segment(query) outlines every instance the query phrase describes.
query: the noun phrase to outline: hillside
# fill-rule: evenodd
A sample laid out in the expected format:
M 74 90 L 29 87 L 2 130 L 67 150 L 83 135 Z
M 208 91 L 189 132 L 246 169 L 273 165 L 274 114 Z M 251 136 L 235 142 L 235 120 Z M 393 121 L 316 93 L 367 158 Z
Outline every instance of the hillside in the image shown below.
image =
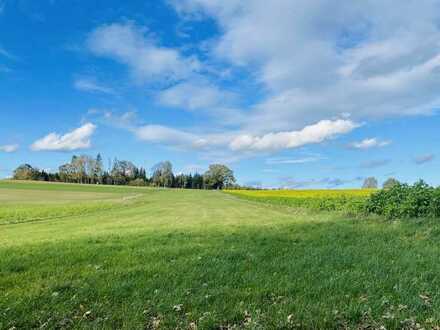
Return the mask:
M 438 221 L 397 221 L 348 219 L 336 214 L 311 212 L 246 200 L 217 191 L 179 190 L 57 184 L 0 182 L 0 329 L 57 328 L 96 328 L 153 329 L 300 328 L 385 327 L 389 329 L 415 326 L 416 322 L 430 329 L 440 322 L 439 276 L 440 228 Z

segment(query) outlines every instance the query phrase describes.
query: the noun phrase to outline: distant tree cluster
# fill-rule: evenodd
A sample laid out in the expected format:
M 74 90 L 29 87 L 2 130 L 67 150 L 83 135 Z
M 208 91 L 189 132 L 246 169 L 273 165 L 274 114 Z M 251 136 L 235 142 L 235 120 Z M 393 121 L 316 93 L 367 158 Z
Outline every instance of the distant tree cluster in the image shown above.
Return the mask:
M 20 165 L 14 172 L 13 179 L 18 180 L 30 180 L 87 184 L 125 185 L 140 186 L 149 186 L 171 188 L 198 189 L 212 189 L 237 188 L 233 171 L 226 166 L 221 164 L 216 164 L 210 165 L 208 170 L 203 174 L 196 173 L 190 174 L 174 174 L 171 162 L 167 161 L 161 162 L 155 165 L 151 170 L 152 175 L 148 176 L 147 172 L 144 168 L 135 166 L 132 162 L 123 160 L 114 159 L 109 165 L 107 170 L 104 169 L 102 157 L 99 153 L 96 158 L 85 155 L 77 156 L 73 156 L 70 162 L 59 166 L 58 171 L 53 173 L 38 169 L 28 164 Z
M 363 189 L 376 189 L 380 186 L 378 184 L 378 180 L 374 177 L 367 177 L 364 181 L 363 185 L 362 186 Z M 397 185 L 401 184 L 400 183 L 397 179 L 393 178 L 389 178 L 382 184 L 383 189 L 390 189 Z

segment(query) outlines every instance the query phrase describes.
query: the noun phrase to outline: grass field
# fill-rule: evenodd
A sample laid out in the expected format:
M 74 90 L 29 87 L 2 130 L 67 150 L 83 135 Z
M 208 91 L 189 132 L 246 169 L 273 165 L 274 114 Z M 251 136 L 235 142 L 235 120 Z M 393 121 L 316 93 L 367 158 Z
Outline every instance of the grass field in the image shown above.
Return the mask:
M 162 190 L 139 188 L 0 182 L 0 323 L 0 329 L 60 328 L 185 329 L 287 329 L 291 328 L 314 329 L 322 328 L 385 329 L 435 329 L 440 323 L 440 244 L 440 224 L 438 220 L 396 221 L 351 219 L 334 213 L 311 213 L 282 206 L 256 202 L 216 191 Z

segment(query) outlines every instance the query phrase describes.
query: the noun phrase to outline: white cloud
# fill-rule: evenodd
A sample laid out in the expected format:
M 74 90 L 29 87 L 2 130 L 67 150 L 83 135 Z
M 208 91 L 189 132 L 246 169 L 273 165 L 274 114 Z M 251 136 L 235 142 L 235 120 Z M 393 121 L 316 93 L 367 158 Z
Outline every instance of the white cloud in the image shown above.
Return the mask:
M 173 146 L 185 148 L 205 150 L 215 147 L 223 147 L 227 145 L 231 138 L 228 133 L 213 134 L 211 133 L 203 134 L 205 133 L 192 133 L 182 130 L 160 125 L 146 125 L 132 128 L 131 130 L 140 140 L 151 143 L 163 144 Z
M 368 149 L 378 147 L 382 147 L 387 146 L 391 144 L 391 141 L 387 140 L 382 141 L 376 138 L 368 138 L 358 142 L 354 142 L 349 145 L 351 148 L 360 149 Z
M 296 158 L 292 159 L 286 158 L 270 158 L 266 160 L 266 164 L 269 165 L 288 164 L 303 164 L 312 162 L 316 162 L 322 159 L 321 157 L 313 156 L 309 156 L 311 157 Z
M 0 152 L 12 153 L 13 152 L 17 151 L 19 149 L 19 145 L 17 144 L 13 144 L 9 145 L 4 145 L 0 146 Z
M 90 148 L 91 146 L 91 137 L 96 130 L 96 126 L 91 123 L 87 123 L 82 126 L 72 131 L 62 135 L 55 133 L 51 133 L 41 139 L 37 140 L 31 146 L 32 151 L 71 151 Z
M 160 125 L 146 125 L 140 127 L 134 128 L 133 131 L 137 137 L 141 140 L 148 142 L 155 143 L 161 143 L 177 145 L 194 145 L 199 139 L 196 135 L 179 130 L 164 126 Z
M 397 12 L 395 0 L 357 2 L 353 1 L 330 2 L 323 0 L 271 1 L 270 6 L 263 0 L 184 0 L 172 2 L 179 13 L 187 19 L 213 18 L 219 25 L 220 36 L 212 41 L 211 53 L 219 59 L 228 61 L 232 67 L 248 70 L 250 79 L 264 87 L 267 97 L 253 106 L 245 130 L 271 131 L 296 129 L 306 124 L 347 112 L 357 121 L 388 116 L 415 115 L 429 113 L 440 106 L 437 87 L 440 83 L 440 24 L 440 2 L 429 0 L 399 3 Z
M 129 66 L 134 77 L 141 81 L 174 81 L 185 77 L 200 68 L 200 62 L 195 58 L 187 58 L 182 56 L 177 50 L 156 45 L 152 38 L 148 37 L 145 30 L 131 23 L 120 24 L 116 23 L 108 25 L 104 25 L 97 28 L 90 34 L 87 40 L 87 45 L 90 51 L 98 56 L 109 57 Z
M 238 95 L 233 92 L 219 88 L 206 79 L 202 79 L 196 78 L 189 81 L 185 81 L 177 84 L 167 89 L 160 91 L 156 97 L 159 104 L 168 107 L 183 109 L 184 111 L 197 112 L 197 115 L 202 115 L 207 116 L 214 120 L 218 126 L 238 126 L 244 123 L 248 120 L 248 116 L 237 106 L 239 99 Z
M 189 110 L 206 110 L 212 108 L 217 108 L 227 104 L 233 102 L 236 97 L 233 93 L 221 90 L 207 81 L 198 81 L 196 82 L 186 82 L 180 83 L 168 89 L 161 91 L 158 95 L 158 101 L 163 105 L 182 108 Z
M 396 0 L 358 2 L 354 1 L 298 0 L 294 1 L 274 0 L 268 5 L 266 0 L 169 0 L 184 19 L 182 24 L 189 24 L 191 20 L 212 19 L 217 23 L 219 33 L 210 40 L 205 40 L 182 51 L 164 46 L 145 29 L 132 23 L 118 23 L 100 26 L 89 35 L 87 45 L 92 54 L 113 59 L 127 66 L 135 78 L 142 82 L 167 82 L 169 87 L 154 95 L 160 105 L 193 111 L 192 116 L 208 114 L 215 120 L 205 120 L 202 132 L 198 127 L 182 129 L 157 125 L 140 126 L 132 130 L 141 139 L 148 142 L 204 149 L 214 147 L 237 154 L 269 152 L 322 142 L 353 130 L 359 122 L 391 116 L 415 115 L 431 113 L 440 107 L 438 88 L 440 81 L 440 3 L 436 0 L 409 1 L 399 4 L 396 12 Z M 390 142 L 372 138 L 354 143 L 353 147 L 363 149 L 384 146 Z M 215 74 L 210 66 L 214 65 L 219 72 L 229 72 L 228 82 L 224 83 L 220 74 Z M 242 90 L 242 95 L 231 94 L 219 86 L 233 86 L 233 91 Z
M 313 144 L 320 143 L 326 140 L 334 138 L 339 135 L 348 133 L 359 126 L 359 125 L 350 120 L 339 119 L 335 120 L 323 120 L 315 124 L 307 126 L 298 131 L 293 131 L 273 133 L 269 133 L 262 136 L 254 136 L 246 134 L 235 137 L 230 144 L 230 148 L 235 151 L 242 150 L 269 151 L 273 151 L 283 149 L 297 148 L 309 144 Z
M 9 60 L 17 60 L 17 57 L 2 47 L 0 45 L 0 56 L 2 56 L 8 59 Z
M 111 88 L 103 85 L 97 82 L 95 79 L 91 78 L 79 78 L 74 81 L 74 87 L 78 90 L 88 92 L 97 92 L 107 94 L 114 94 L 114 90 Z
M 350 132 L 361 125 L 348 120 L 339 119 L 335 120 L 324 120 L 312 125 L 307 126 L 298 131 L 271 133 L 261 136 L 254 136 L 238 132 L 208 133 L 201 132 L 195 133 L 160 125 L 153 125 L 135 126 L 130 129 L 139 139 L 146 142 L 193 149 L 208 150 L 216 149 L 223 152 L 239 152 L 241 157 L 248 156 L 257 152 L 271 152 L 283 149 L 297 148 L 306 145 L 319 143 Z M 287 163 L 298 163 L 303 162 L 316 161 L 317 157 L 310 157 L 306 158 L 293 160 L 283 160 Z M 279 159 L 279 163 L 284 162 Z

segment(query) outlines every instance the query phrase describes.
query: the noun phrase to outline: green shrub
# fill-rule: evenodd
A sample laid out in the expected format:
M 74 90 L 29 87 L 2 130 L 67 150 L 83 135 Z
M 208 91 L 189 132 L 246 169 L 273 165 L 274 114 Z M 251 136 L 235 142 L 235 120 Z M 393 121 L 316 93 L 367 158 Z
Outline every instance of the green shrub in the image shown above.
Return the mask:
M 409 218 L 432 217 L 440 217 L 440 188 L 434 188 L 422 181 L 419 181 L 413 185 L 403 184 L 397 184 L 390 188 L 379 191 L 370 196 L 366 203 L 365 209 L 367 213 L 377 214 L 390 219 L 395 218 Z
M 423 181 L 419 181 L 413 185 L 401 184 L 397 180 L 393 180 L 392 184 L 387 185 L 387 189 L 377 190 L 376 192 L 363 196 L 358 195 L 351 193 L 336 195 L 326 195 L 322 193 L 314 195 L 308 195 L 301 192 L 295 193 L 291 197 L 283 191 L 287 196 L 269 196 L 263 191 L 251 194 L 244 193 L 228 192 L 239 197 L 255 201 L 321 211 L 335 211 L 354 216 L 377 215 L 390 219 L 425 218 L 433 218 L 440 217 L 440 188 L 435 188 L 430 186 Z

